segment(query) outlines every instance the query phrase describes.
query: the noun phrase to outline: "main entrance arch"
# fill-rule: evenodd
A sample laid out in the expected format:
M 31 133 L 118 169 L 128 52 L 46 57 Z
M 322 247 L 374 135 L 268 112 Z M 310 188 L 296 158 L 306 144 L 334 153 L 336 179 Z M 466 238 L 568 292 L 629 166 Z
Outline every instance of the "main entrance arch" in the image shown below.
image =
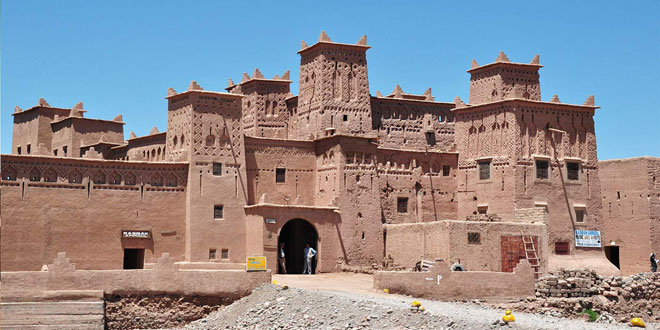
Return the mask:
M 305 219 L 291 219 L 282 228 L 278 237 L 278 253 L 281 242 L 285 244 L 284 250 L 286 257 L 286 268 L 288 274 L 302 274 L 304 267 L 305 258 L 304 253 L 305 245 L 308 244 L 313 248 L 318 251 L 318 233 L 313 225 Z M 312 268 L 315 274 L 318 255 L 312 261 Z M 282 272 L 278 268 L 278 273 Z

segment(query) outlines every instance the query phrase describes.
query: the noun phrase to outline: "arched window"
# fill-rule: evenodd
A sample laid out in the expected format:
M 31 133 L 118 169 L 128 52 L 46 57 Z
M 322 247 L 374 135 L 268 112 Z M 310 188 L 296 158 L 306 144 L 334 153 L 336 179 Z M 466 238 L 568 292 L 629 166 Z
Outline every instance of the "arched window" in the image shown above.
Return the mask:
M 181 147 L 184 147 L 185 141 L 185 136 L 186 135 L 182 134 L 180 139 L 181 141 Z
M 135 185 L 136 183 L 136 178 L 135 174 L 131 173 L 129 173 L 125 175 L 124 180 L 124 184 L 127 185 Z
M 52 168 L 50 168 L 44 172 L 44 182 L 57 182 L 58 175 L 57 174 Z
M 163 177 L 159 174 L 155 174 L 152 176 L 151 185 L 154 186 L 163 186 Z
M 105 174 L 101 171 L 100 170 L 96 172 L 93 178 L 93 182 L 96 184 L 105 184 L 106 182 L 106 178 Z
M 173 138 L 173 148 L 175 149 L 177 148 L 178 138 L 176 135 Z
M 38 169 L 37 168 L 33 168 L 30 172 L 30 173 L 29 177 L 30 181 L 37 182 L 41 181 L 41 171 Z
M 2 179 L 4 180 L 15 181 L 17 178 L 17 172 L 14 168 L 10 167 L 6 167 L 2 172 Z
M 206 138 L 206 146 L 213 147 L 215 143 L 215 136 L 211 134 L 209 134 Z
M 68 183 L 79 184 L 82 182 L 82 175 L 78 170 L 74 169 L 69 174 L 68 180 L 70 182 Z
M 156 160 L 161 160 L 161 149 L 162 148 L 158 147 L 157 152 L 157 156 Z
M 110 175 L 110 182 L 108 183 L 115 185 L 121 184 L 121 175 L 115 171 L 113 171 Z
M 151 159 L 149 160 L 153 160 L 151 161 L 155 160 L 156 154 L 156 150 L 154 149 L 152 149 L 151 154 Z
M 166 184 L 167 187 L 176 187 L 177 185 L 177 179 L 175 175 L 173 174 L 172 174 L 167 177 Z

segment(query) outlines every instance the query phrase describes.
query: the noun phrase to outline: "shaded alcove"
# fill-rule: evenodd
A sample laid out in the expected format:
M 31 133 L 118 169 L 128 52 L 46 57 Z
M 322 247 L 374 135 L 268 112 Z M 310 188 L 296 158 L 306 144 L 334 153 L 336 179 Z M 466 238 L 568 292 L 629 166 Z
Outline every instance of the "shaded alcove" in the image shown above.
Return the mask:
M 313 248 L 318 251 L 317 243 L 318 239 L 318 233 L 312 224 L 303 219 L 294 219 L 287 222 L 281 229 L 278 239 L 278 253 L 281 242 L 285 244 L 284 250 L 286 257 L 286 266 L 288 274 L 302 274 L 304 267 L 305 258 L 304 253 L 305 245 L 308 244 Z M 318 255 L 312 261 L 312 269 L 315 273 Z M 278 268 L 278 273 L 282 272 Z

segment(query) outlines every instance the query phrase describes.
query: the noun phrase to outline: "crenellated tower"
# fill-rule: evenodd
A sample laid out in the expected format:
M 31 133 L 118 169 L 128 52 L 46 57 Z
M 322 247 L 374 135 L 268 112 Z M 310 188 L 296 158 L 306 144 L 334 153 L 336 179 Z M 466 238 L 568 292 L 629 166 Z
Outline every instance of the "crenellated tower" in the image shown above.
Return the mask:
M 485 65 L 479 66 L 475 60 L 472 61 L 472 68 L 466 72 L 471 73 L 469 96 L 469 104 L 475 105 L 513 98 L 521 98 L 538 101 L 541 100 L 541 93 L 538 70 L 543 66 L 539 64 L 539 57 L 537 54 L 529 64 L 511 62 L 503 52 L 500 52 L 495 62 Z
M 242 122 L 244 131 L 247 136 L 278 138 L 288 138 L 289 113 L 286 104 L 286 99 L 292 96 L 290 92 L 290 72 L 287 70 L 281 77 L 276 75 L 271 79 L 264 78 L 263 74 L 256 68 L 251 78 L 245 72 L 240 83 L 236 84 L 229 78 L 229 86 L 225 89 L 231 93 L 245 95 L 242 101 Z
M 303 40 L 302 49 L 298 52 L 301 57 L 298 103 L 294 117 L 299 128 L 298 138 L 313 139 L 336 134 L 342 134 L 368 136 L 375 136 L 376 132 L 372 128 L 371 109 L 366 56 L 366 52 L 370 47 L 366 45 L 366 36 L 362 37 L 356 44 L 346 44 L 332 42 L 324 30 L 320 36 L 318 42 L 311 46 L 307 46 Z

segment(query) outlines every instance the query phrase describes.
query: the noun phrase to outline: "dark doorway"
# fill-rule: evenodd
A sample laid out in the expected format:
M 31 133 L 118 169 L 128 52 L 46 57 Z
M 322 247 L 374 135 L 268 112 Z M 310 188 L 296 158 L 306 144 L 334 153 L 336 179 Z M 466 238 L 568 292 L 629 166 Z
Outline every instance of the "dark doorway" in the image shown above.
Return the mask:
M 304 253 L 305 245 L 308 244 L 317 251 L 317 256 L 312 259 L 312 270 L 315 274 L 318 255 L 318 250 L 317 246 L 318 234 L 315 229 L 308 221 L 301 219 L 293 219 L 286 223 L 281 230 L 278 239 L 278 251 L 280 243 L 285 243 L 284 251 L 286 256 L 286 266 L 288 274 L 303 274 L 305 258 Z
M 617 246 L 606 246 L 605 249 L 605 253 L 608 260 L 619 269 L 620 269 L 619 256 L 619 247 Z
M 144 249 L 124 249 L 124 256 L 123 269 L 143 269 L 144 265 Z

